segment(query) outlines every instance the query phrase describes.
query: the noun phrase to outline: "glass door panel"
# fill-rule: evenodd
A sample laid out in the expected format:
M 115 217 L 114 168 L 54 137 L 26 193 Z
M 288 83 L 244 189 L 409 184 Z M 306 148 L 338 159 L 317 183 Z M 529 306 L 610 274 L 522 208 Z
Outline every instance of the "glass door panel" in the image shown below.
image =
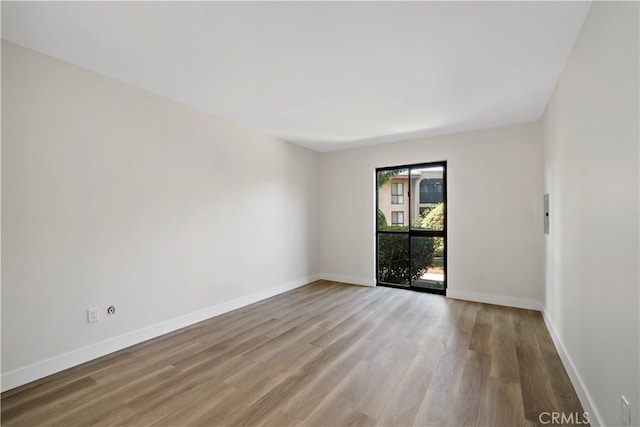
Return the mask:
M 410 275 L 409 236 L 404 233 L 395 233 L 391 234 L 378 234 L 378 282 L 406 287 L 410 286 Z
M 443 217 L 444 219 L 444 167 L 440 166 L 435 166 L 416 169 L 411 169 L 412 177 L 412 195 L 411 199 L 412 229 L 419 230 L 444 230 Z
M 377 191 L 376 233 L 377 251 L 377 285 L 406 288 L 444 294 L 446 289 L 446 162 L 433 163 L 392 168 L 381 168 L 376 171 Z
M 411 286 L 427 289 L 444 290 L 444 239 L 441 237 L 431 237 L 411 236 Z
M 409 200 L 408 169 L 400 168 L 380 171 L 377 173 L 378 193 L 378 210 L 377 214 L 378 226 L 378 230 L 391 231 L 404 231 L 408 230 L 409 220 Z

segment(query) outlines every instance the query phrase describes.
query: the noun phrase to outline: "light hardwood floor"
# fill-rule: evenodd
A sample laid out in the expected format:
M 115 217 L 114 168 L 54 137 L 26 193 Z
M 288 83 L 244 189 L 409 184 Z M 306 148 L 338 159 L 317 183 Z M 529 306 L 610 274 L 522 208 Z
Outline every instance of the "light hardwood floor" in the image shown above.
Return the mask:
M 564 369 L 539 312 L 447 299 L 440 296 L 386 288 L 368 288 L 321 281 L 126 349 L 1 394 L 2 426 L 149 425 L 159 426 L 294 425 L 317 426 L 360 425 L 406 426 L 413 425 L 498 426 L 537 425 L 540 412 L 582 413 L 582 408 Z

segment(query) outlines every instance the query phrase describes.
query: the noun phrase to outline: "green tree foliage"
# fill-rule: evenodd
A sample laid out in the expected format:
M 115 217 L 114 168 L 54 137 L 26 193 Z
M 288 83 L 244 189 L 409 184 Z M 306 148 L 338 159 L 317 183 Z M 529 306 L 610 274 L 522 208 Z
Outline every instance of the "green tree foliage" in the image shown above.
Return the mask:
M 390 170 L 382 171 L 378 172 L 378 188 L 381 188 L 395 176 L 402 172 L 406 172 L 406 170 L 396 169 L 392 170 Z
M 428 211 L 423 212 L 421 216 L 416 222 L 416 227 L 432 230 L 444 230 L 444 203 L 440 203 L 435 207 Z M 439 257 L 443 256 L 444 250 L 444 239 L 440 238 L 435 241 L 435 256 Z
M 389 226 L 388 225 L 385 214 L 381 211 L 383 210 L 378 209 L 377 212 L 377 221 L 378 229 L 385 229 Z
M 409 267 L 409 238 L 407 234 L 379 234 L 378 261 L 378 275 L 380 281 L 388 283 L 403 284 L 408 283 L 409 278 L 416 280 L 420 278 L 434 263 L 435 239 L 431 238 L 413 238 L 411 242 L 411 264 Z
M 421 228 L 425 228 L 431 230 L 444 230 L 444 203 L 439 203 L 437 206 L 430 210 L 424 212 L 418 220 L 416 225 Z

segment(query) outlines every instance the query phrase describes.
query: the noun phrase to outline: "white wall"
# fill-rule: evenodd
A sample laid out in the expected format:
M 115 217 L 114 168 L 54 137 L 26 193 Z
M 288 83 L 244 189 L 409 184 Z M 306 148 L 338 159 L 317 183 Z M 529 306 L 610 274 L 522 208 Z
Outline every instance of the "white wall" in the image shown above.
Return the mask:
M 319 154 L 236 125 L 201 112 L 4 41 L 2 45 L 2 380 L 5 389 L 149 337 L 312 280 L 317 271 L 315 245 Z M 86 323 L 86 308 L 102 307 L 100 322 Z M 104 311 L 112 303 L 118 308 L 115 316 L 107 317 Z
M 594 2 L 556 88 L 543 120 L 544 134 L 545 191 L 550 194 L 550 234 L 546 239 L 546 315 L 571 370 L 599 419 L 592 416 L 592 422 L 620 426 L 620 395 L 624 394 L 632 403 L 632 425 L 639 425 L 640 390 L 639 353 L 640 342 L 639 291 L 639 132 L 638 3 Z
M 543 300 L 543 269 L 541 128 L 539 124 L 531 124 L 327 153 L 321 156 L 322 196 L 320 269 L 324 277 L 367 285 L 375 284 L 375 168 L 380 167 L 446 160 L 448 164 L 448 296 L 526 307 L 539 308 Z M 484 281 L 479 280 L 479 272 L 484 272 Z

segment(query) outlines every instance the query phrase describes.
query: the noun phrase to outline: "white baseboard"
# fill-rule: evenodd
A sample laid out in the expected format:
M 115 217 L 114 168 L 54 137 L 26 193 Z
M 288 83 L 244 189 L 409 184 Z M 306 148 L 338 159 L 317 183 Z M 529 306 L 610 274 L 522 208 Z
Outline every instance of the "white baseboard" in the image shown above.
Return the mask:
M 357 277 L 338 275 L 326 273 L 319 274 L 320 279 L 331 281 L 358 285 L 362 286 L 375 287 L 376 284 L 374 279 L 366 279 Z
M 542 315 L 560 357 L 575 390 L 583 407 L 583 410 L 589 414 L 590 425 L 595 427 L 604 425 L 601 417 L 592 402 L 593 401 L 588 391 L 571 358 L 565 348 L 563 342 L 545 307 L 542 307 Z
M 542 308 L 542 303 L 538 301 L 530 299 L 505 296 L 464 291 L 447 289 L 446 293 L 448 298 L 458 299 L 483 303 L 506 306 L 540 311 Z
M 103 356 L 156 337 L 225 313 L 305 285 L 319 279 L 319 275 L 313 275 L 228 301 L 191 313 L 115 337 L 23 367 L 2 374 L 0 390 L 5 391 Z

